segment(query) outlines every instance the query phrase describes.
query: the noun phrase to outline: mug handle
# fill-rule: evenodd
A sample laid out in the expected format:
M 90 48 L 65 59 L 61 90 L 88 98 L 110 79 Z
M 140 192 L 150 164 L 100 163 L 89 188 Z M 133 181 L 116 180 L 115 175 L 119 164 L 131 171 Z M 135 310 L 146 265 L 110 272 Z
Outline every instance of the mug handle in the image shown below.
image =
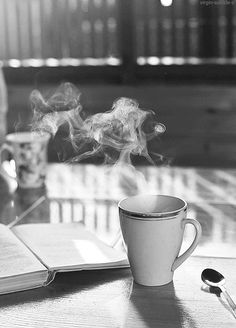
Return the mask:
M 14 177 L 8 173 L 6 169 L 4 169 L 3 165 L 2 165 L 4 161 L 3 156 L 3 152 L 6 151 L 10 154 L 13 154 L 13 150 L 11 146 L 5 143 L 0 147 L 0 173 L 3 177 L 8 178 L 16 178 Z
M 196 234 L 194 239 L 191 245 L 190 246 L 183 254 L 176 258 L 172 266 L 172 271 L 174 271 L 189 257 L 196 247 L 198 243 L 202 233 L 202 229 L 200 224 L 197 220 L 193 219 L 190 219 L 186 218 L 188 219 L 183 219 L 182 224 L 183 222 L 184 228 L 186 224 L 191 224 L 194 226 Z

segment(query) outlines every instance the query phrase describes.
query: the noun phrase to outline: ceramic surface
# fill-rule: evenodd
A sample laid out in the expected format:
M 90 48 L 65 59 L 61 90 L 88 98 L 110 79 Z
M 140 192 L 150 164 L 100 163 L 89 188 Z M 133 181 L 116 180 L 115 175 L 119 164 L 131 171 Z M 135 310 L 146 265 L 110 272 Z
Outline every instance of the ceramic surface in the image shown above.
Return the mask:
M 43 186 L 45 181 L 47 161 L 47 147 L 50 136 L 47 134 L 41 134 L 34 132 L 18 132 L 6 136 L 6 142 L 2 148 L 7 150 L 11 153 L 13 158 L 15 162 L 16 172 L 17 181 L 20 188 L 38 188 Z
M 190 255 L 196 247 L 201 235 L 201 227 L 198 221 L 193 219 L 186 219 L 187 211 L 187 206 L 186 202 L 176 197 L 163 195 L 140 195 L 124 199 L 119 204 L 120 224 L 131 268 L 132 273 L 136 282 L 142 285 L 151 286 L 158 286 L 166 284 L 172 281 L 174 272 Z M 179 256 L 179 252 L 182 244 L 184 230 L 186 224 L 192 224 L 195 228 L 196 233 L 193 242 L 185 252 Z

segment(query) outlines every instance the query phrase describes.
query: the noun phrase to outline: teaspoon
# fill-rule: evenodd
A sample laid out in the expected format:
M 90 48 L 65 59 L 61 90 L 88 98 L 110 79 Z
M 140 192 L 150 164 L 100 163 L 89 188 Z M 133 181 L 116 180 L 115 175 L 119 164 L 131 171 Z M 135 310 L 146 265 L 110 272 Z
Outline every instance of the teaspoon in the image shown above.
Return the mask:
M 228 293 L 224 285 L 225 283 L 225 279 L 223 275 L 217 271 L 213 269 L 208 268 L 204 270 L 203 269 L 201 276 L 202 281 L 211 287 L 216 287 L 220 288 L 227 301 L 231 308 L 235 317 L 236 317 L 236 305 L 229 294 Z

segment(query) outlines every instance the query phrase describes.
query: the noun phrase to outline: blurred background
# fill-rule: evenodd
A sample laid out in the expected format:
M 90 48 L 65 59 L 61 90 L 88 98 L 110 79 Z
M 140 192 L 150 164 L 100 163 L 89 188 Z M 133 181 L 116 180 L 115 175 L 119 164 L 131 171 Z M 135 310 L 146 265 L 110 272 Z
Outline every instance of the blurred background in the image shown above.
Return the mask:
M 166 125 L 167 130 L 161 138 L 150 145 L 152 150 L 164 155 L 171 164 L 185 166 L 235 167 L 236 161 L 236 7 L 235 0 L 85 0 L 0 0 L 0 102 L 2 139 L 5 132 L 28 130 L 32 115 L 28 96 L 35 87 L 45 95 L 51 94 L 63 81 L 69 81 L 75 84 L 82 93 L 81 101 L 86 115 L 109 110 L 114 100 L 121 96 L 135 98 L 140 104 L 141 108 L 154 110 L 159 121 Z M 58 161 L 57 146 L 52 142 L 49 151 L 49 161 Z

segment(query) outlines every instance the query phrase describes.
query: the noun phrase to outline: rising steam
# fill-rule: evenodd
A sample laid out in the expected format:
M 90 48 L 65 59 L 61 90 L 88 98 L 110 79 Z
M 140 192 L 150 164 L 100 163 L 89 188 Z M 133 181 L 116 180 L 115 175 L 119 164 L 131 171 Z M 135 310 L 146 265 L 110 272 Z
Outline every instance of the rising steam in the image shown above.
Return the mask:
M 130 154 L 144 156 L 149 162 L 154 163 L 154 161 L 147 151 L 147 141 L 157 136 L 165 131 L 165 126 L 157 122 L 154 112 L 141 110 L 137 101 L 129 98 L 120 98 L 113 103 L 111 110 L 93 115 L 83 119 L 82 116 L 82 107 L 80 103 L 80 92 L 71 83 L 65 83 L 60 86 L 53 96 L 45 99 L 37 89 L 33 91 L 30 98 L 34 114 L 32 126 L 33 130 L 46 131 L 54 136 L 62 125 L 68 124 L 68 138 L 72 144 L 76 155 L 71 161 L 79 161 L 95 154 L 102 153 L 105 157 L 106 162 L 113 163 L 117 161 L 114 151 L 119 154 L 119 162 L 131 164 Z M 84 150 L 86 145 L 87 149 Z

